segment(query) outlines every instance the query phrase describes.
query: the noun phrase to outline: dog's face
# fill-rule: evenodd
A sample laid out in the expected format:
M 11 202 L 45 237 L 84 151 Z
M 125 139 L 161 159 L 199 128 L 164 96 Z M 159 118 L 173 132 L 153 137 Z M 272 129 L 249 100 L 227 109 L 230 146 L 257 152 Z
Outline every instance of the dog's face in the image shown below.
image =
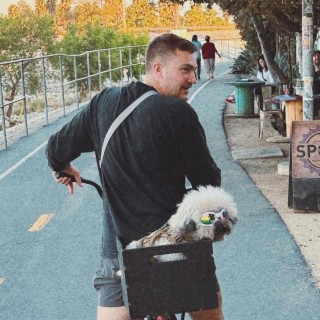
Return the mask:
M 217 188 L 210 186 L 205 187 L 201 187 L 197 190 L 193 190 L 186 195 L 181 203 L 178 207 L 177 213 L 170 218 L 169 222 L 170 226 L 175 232 L 192 234 L 193 240 L 204 240 L 219 241 L 224 239 L 224 236 L 230 234 L 234 225 L 237 221 L 237 209 L 232 197 L 221 188 Z
M 236 222 L 237 219 L 235 217 L 231 217 L 227 210 L 225 208 L 219 209 L 217 210 L 213 210 L 206 212 L 201 215 L 200 220 L 198 224 L 196 224 L 196 228 L 195 233 L 199 240 L 207 239 L 213 241 L 220 241 L 224 239 L 224 236 L 230 234 L 232 230 L 233 226 Z

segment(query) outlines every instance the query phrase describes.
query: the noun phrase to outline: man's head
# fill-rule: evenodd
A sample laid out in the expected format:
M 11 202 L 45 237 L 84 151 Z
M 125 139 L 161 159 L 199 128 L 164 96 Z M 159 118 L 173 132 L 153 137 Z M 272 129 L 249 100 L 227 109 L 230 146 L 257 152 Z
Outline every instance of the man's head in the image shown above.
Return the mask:
M 314 50 L 313 57 L 313 64 L 315 68 L 315 71 L 319 71 L 320 69 L 320 50 L 316 50 L 315 52 Z
M 157 37 L 149 44 L 146 55 L 146 83 L 154 87 L 160 94 L 178 97 L 187 101 L 187 97 L 190 87 L 196 82 L 194 72 L 197 66 L 194 53 L 198 50 L 191 42 L 174 34 L 167 33 Z
M 205 37 L 205 41 L 208 42 L 210 41 L 210 36 L 206 35 Z

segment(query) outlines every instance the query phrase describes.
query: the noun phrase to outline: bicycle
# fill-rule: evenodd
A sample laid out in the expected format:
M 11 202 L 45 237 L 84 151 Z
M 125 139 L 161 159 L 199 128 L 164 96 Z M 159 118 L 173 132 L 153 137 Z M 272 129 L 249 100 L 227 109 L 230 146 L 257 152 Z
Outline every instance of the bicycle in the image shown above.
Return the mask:
M 176 314 L 181 314 L 181 320 L 184 320 L 186 312 L 196 311 L 215 308 L 218 307 L 218 298 L 214 299 L 212 294 L 208 295 L 207 292 L 212 292 L 212 288 L 217 288 L 217 283 L 215 275 L 215 266 L 214 259 L 212 255 L 212 245 L 211 241 L 203 241 L 182 243 L 148 247 L 126 250 L 120 240 L 117 238 L 117 244 L 119 255 L 119 263 L 122 276 L 121 281 L 124 301 L 129 313 L 131 319 L 141 320 L 147 318 L 147 320 L 177 320 Z M 171 261 L 162 261 L 160 262 L 154 257 L 169 254 L 175 254 L 181 253 L 182 259 Z M 102 189 L 98 184 L 92 181 L 81 177 L 81 182 L 94 186 L 102 198 Z M 74 176 L 61 172 L 56 177 L 68 177 L 75 183 Z

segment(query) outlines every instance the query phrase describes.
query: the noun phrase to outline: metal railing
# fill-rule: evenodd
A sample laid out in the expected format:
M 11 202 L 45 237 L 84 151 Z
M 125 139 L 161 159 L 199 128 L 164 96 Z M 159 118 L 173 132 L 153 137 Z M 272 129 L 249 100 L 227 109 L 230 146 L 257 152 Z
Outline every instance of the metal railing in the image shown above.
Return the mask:
M 133 80 L 141 80 L 145 72 L 145 55 L 147 46 L 128 46 L 107 49 L 95 50 L 76 55 L 58 54 L 16 60 L 0 63 L 0 149 L 7 149 L 9 145 L 16 141 L 23 136 L 27 135 L 71 112 L 79 109 L 90 101 L 93 95 L 100 91 L 105 87 L 114 86 L 121 86 Z M 217 48 L 224 57 L 230 59 L 237 57 L 242 49 L 242 43 L 240 39 L 232 39 L 228 40 L 215 40 Z

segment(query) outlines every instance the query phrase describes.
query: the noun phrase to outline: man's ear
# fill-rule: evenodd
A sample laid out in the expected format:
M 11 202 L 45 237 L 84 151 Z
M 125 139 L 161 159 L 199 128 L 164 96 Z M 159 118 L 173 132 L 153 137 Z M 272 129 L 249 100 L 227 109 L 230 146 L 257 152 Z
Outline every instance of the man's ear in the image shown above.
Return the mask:
M 162 70 L 162 64 L 159 62 L 158 62 L 154 64 L 153 67 L 155 73 L 157 74 L 161 72 Z

